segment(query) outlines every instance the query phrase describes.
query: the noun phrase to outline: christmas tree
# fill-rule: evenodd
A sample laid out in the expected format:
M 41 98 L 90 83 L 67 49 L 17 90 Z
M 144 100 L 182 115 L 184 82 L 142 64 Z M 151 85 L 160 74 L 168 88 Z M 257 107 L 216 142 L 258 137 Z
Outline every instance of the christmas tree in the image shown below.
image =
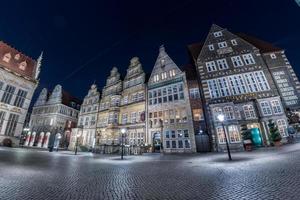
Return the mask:
M 273 120 L 269 120 L 268 127 L 269 127 L 270 135 L 270 140 L 273 142 L 277 142 L 282 140 L 280 139 L 282 139 L 279 131 L 276 125 Z

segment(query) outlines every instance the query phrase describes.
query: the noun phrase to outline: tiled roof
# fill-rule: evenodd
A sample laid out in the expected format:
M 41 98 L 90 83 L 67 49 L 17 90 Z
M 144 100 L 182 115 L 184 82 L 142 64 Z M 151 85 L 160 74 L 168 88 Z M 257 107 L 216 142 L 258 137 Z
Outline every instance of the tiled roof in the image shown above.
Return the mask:
M 35 75 L 35 71 L 37 64 L 37 62 L 33 59 L 25 55 L 7 44 L 2 41 L 0 41 L 0 66 L 18 74 L 19 74 L 32 80 L 34 80 Z M 10 58 L 9 62 L 4 61 L 3 59 L 5 54 L 10 54 L 11 58 Z M 26 66 L 24 70 L 22 70 L 19 66 L 21 65 L 19 64 L 25 61 L 26 62 Z
M 277 47 L 270 43 L 256 38 L 243 33 L 237 33 L 236 35 L 241 38 L 248 42 L 259 49 L 261 52 L 262 53 L 267 53 L 279 51 L 282 51 L 282 49 L 278 47 Z
M 82 104 L 82 100 L 79 99 L 73 96 L 69 93 L 68 92 L 63 90 L 62 93 L 62 104 L 72 107 L 71 102 L 73 102 L 79 105 L 81 105 Z M 74 108 L 76 108 L 75 106 Z
M 196 61 L 199 55 L 204 44 L 205 43 L 196 43 L 188 45 L 188 51 L 190 55 L 192 62 L 193 64 Z

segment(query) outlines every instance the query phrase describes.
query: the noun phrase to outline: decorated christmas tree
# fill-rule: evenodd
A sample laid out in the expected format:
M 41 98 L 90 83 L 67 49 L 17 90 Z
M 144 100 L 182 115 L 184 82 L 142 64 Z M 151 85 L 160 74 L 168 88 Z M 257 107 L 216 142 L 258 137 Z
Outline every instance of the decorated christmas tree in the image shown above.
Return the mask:
M 274 121 L 273 120 L 269 120 L 268 127 L 269 127 L 270 135 L 270 139 L 272 142 L 276 142 L 281 141 L 282 138 L 278 129 Z

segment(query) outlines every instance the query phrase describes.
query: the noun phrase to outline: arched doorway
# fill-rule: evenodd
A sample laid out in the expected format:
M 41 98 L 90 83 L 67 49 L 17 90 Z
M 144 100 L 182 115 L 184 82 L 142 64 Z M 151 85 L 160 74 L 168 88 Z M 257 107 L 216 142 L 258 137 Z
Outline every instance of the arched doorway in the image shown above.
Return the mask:
M 158 152 L 158 154 L 161 150 L 161 136 L 159 132 L 157 132 L 153 134 L 153 152 Z
M 26 139 L 24 145 L 27 146 L 29 145 L 31 137 L 31 132 L 29 131 L 26 136 Z
M 49 133 L 48 131 L 43 139 L 43 148 L 48 148 L 49 139 L 50 135 L 50 131 Z
M 37 147 L 38 145 L 38 147 L 42 147 L 42 144 L 44 136 L 44 132 L 42 132 L 39 134 L 38 141 Z
M 61 138 L 61 134 L 59 133 L 58 132 L 55 136 L 54 147 L 56 149 L 60 148 L 59 147 L 60 142 Z
M 33 146 L 35 141 L 36 133 L 37 132 L 33 132 L 31 136 L 29 146 Z

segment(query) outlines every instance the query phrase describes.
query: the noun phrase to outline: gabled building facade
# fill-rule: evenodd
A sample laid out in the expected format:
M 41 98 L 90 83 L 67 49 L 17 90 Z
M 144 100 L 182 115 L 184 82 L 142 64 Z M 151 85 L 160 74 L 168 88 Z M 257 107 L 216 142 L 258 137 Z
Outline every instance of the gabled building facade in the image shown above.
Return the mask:
M 35 146 L 45 148 L 52 147 L 57 148 L 62 147 L 66 148 L 69 146 L 72 128 L 76 127 L 77 125 L 79 110 L 80 110 L 81 100 L 70 95 L 70 94 L 63 90 L 61 85 L 56 85 L 52 92 L 48 92 L 46 88 L 43 89 L 33 107 L 29 126 L 30 130 L 26 137 L 25 146 Z
M 123 89 L 122 94 L 119 120 L 120 128 L 127 128 L 126 141 L 132 154 L 140 154 L 145 143 L 146 133 L 145 115 L 146 99 L 146 90 L 145 75 L 138 57 L 135 57 L 130 60 L 130 64 L 127 70 L 127 73 L 124 79 L 123 84 Z
M 98 114 L 100 97 L 100 93 L 97 88 L 97 84 L 92 84 L 89 90 L 82 103 L 78 119 L 78 124 L 77 128 L 73 128 L 72 131 L 71 141 L 70 144 L 69 149 L 74 149 L 75 144 L 78 136 L 78 138 L 81 146 L 85 146 L 86 148 L 91 149 L 93 148 L 95 144 L 96 132 L 96 126 Z
M 97 124 L 97 129 L 96 144 L 100 151 L 108 153 L 113 153 L 114 151 L 118 151 L 119 147 L 113 147 L 120 144 L 120 138 L 119 121 L 121 100 L 122 88 L 122 81 L 120 75 L 117 68 L 113 67 L 108 78 L 107 77 L 106 85 L 103 89 L 99 108 Z M 108 146 L 108 148 L 105 147 Z
M 230 148 L 239 150 L 243 148 L 243 143 L 241 137 L 241 127 L 245 127 L 258 130 L 260 137 L 264 144 L 269 144 L 268 120 L 272 119 L 276 122 L 283 137 L 287 136 L 286 130 L 287 124 L 287 120 L 282 103 L 280 95 L 267 65 L 260 50 L 252 44 L 244 39 L 214 24 L 210 30 L 204 43 L 200 45 L 201 49 L 197 55 L 192 47 L 196 45 L 191 46 L 190 51 L 193 56 L 193 59 L 197 68 L 203 94 L 204 107 L 207 115 L 209 132 L 213 146 L 213 150 L 217 151 L 221 151 L 225 149 L 225 135 L 226 133 L 229 140 Z M 225 129 L 225 133 L 223 132 L 222 124 L 217 117 L 220 114 L 225 114 L 225 119 L 224 123 Z
M 2 41 L 0 41 L 0 143 L 7 138 L 11 140 L 14 146 L 19 145 L 19 138 L 22 134 L 24 123 L 33 94 L 38 84 L 38 79 L 41 65 L 42 55 L 36 60 L 33 59 L 25 55 Z
M 196 152 L 192 113 L 189 98 L 187 82 L 185 75 L 168 55 L 162 45 L 159 50 L 159 54 L 156 61 L 150 77 L 148 83 L 147 112 L 147 138 L 146 142 L 152 146 L 153 151 L 157 151 L 169 153 L 174 152 Z

